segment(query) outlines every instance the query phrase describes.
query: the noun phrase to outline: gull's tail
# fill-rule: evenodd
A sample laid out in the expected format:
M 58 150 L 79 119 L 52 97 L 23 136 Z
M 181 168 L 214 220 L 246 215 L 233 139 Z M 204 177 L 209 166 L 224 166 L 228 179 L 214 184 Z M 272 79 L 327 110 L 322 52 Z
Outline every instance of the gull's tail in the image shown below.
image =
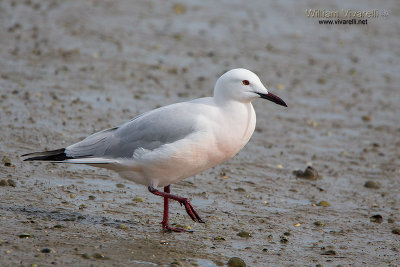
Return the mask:
M 99 157 L 85 156 L 79 157 L 75 157 L 67 156 L 65 152 L 65 148 L 55 150 L 29 153 L 27 154 L 21 155 L 21 157 L 29 157 L 23 160 L 26 161 L 46 161 L 54 163 L 67 163 L 97 165 L 98 164 L 102 164 L 119 163 L 118 159 L 110 159 Z
M 61 148 L 56 150 L 39 152 L 30 153 L 22 155 L 20 156 L 23 157 L 29 157 L 25 159 L 23 160 L 25 161 L 56 161 L 61 162 L 70 159 L 72 159 L 72 157 L 68 157 L 65 153 L 65 148 Z

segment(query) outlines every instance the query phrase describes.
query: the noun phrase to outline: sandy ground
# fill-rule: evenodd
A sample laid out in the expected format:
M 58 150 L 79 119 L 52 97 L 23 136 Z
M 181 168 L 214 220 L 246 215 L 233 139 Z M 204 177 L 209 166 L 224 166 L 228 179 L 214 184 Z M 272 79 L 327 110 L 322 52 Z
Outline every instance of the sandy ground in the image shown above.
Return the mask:
M 190 1 L 185 3 L 157 1 L 26 1 L 0 1 L 0 158 L 5 157 L 0 172 L 0 257 L 1 266 L 212 266 L 226 264 L 230 257 L 240 257 L 249 266 L 338 266 L 399 266 L 400 260 L 400 210 L 400 65 L 400 9 L 397 1 L 274 1 Z M 121 124 L 139 114 L 162 105 L 210 95 L 217 77 L 225 71 L 237 67 L 244 67 L 257 72 L 268 88 L 286 101 L 290 107 L 285 109 L 270 102 L 259 100 L 254 103 L 258 118 L 256 131 L 249 143 L 235 158 L 224 164 L 172 186 L 172 192 L 189 197 L 207 223 L 194 224 L 178 204 L 171 204 L 171 221 L 192 228 L 194 233 L 161 233 L 162 200 L 148 193 L 146 188 L 121 179 L 114 173 L 89 167 L 22 162 L 19 155 L 29 152 L 64 147 L 96 131 Z M 367 25 L 318 25 L 318 19 L 306 18 L 305 9 L 389 10 L 389 16 L 369 19 Z M 292 172 L 311 164 L 321 174 L 318 180 L 298 179 Z M 376 182 L 371 189 L 364 186 L 367 181 Z M 249 237 L 237 236 L 242 231 L 249 232 Z

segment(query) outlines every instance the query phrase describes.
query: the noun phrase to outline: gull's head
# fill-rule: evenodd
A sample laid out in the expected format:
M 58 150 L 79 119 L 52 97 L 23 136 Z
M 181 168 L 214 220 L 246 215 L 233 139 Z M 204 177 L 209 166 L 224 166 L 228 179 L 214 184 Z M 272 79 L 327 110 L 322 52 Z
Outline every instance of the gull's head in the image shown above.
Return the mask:
M 263 98 L 271 101 L 279 105 L 287 106 L 285 102 L 277 96 L 269 92 L 262 83 L 258 76 L 254 73 L 248 70 L 241 68 L 233 69 L 223 74 L 217 81 L 214 90 L 214 97 L 218 101 L 227 101 L 232 100 L 241 102 L 246 103 L 250 102 L 255 99 L 259 98 Z

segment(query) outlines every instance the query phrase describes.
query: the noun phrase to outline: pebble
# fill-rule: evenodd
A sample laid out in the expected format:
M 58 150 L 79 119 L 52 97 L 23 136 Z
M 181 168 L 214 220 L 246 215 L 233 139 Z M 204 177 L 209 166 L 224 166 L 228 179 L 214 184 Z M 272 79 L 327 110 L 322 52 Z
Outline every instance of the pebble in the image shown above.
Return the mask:
M 10 167 L 12 165 L 11 162 L 11 161 L 8 157 L 4 156 L 2 159 L 2 161 L 4 164 L 4 166 Z
M 320 254 L 323 255 L 328 255 L 333 256 L 337 255 L 336 251 L 332 250 L 328 250 Z
M 4 179 L 0 180 L 0 186 L 7 186 L 16 187 L 16 182 L 14 180 L 10 179 Z
M 109 258 L 100 253 L 94 253 L 92 256 L 93 258 L 98 259 L 109 259 Z
M 243 188 L 239 187 L 239 188 L 234 189 L 234 191 L 239 192 L 245 192 L 247 191 Z
M 243 230 L 241 231 L 236 235 L 243 238 L 246 238 L 251 237 L 251 233 Z
M 226 239 L 226 238 L 221 236 L 218 236 L 214 237 L 214 240 L 221 241 L 225 241 Z
M 127 225 L 123 224 L 119 224 L 118 226 L 118 230 L 119 229 L 125 230 L 129 228 Z
M 19 237 L 20 238 L 28 239 L 33 237 L 31 234 L 27 233 L 22 233 L 24 234 L 20 234 Z
M 280 242 L 283 243 L 288 243 L 289 241 L 289 239 L 285 236 L 280 236 Z
M 319 176 L 317 170 L 311 166 L 307 166 L 307 167 L 304 172 L 300 170 L 297 170 L 293 171 L 293 174 L 298 178 L 310 180 L 317 180 Z
M 85 253 L 81 255 L 82 257 L 82 258 L 86 259 L 90 259 L 90 256 L 86 253 Z
M 324 222 L 320 221 L 315 221 L 313 224 L 316 226 L 321 227 L 325 226 L 326 224 Z
M 361 117 L 364 122 L 368 122 L 371 121 L 371 116 L 369 115 L 364 115 Z
M 383 217 L 381 215 L 377 214 L 378 215 L 374 215 L 370 217 L 370 221 L 373 222 L 378 223 L 382 223 L 383 219 Z
M 143 198 L 139 197 L 135 197 L 133 200 L 136 202 L 143 202 Z
M 173 262 L 169 265 L 172 267 L 184 266 L 182 264 L 182 262 L 176 260 L 176 261 Z
M 380 189 L 381 186 L 380 183 L 373 181 L 367 181 L 364 185 L 364 187 L 371 189 Z
M 173 6 L 174 13 L 180 15 L 180 14 L 184 14 L 186 11 L 186 6 L 180 3 L 178 3 Z
M 400 228 L 396 228 L 392 230 L 392 233 L 395 234 L 400 235 Z
M 329 207 L 330 205 L 331 204 L 327 201 L 323 201 L 325 200 L 321 201 L 317 204 L 318 206 Z
M 44 248 L 40 251 L 43 253 L 50 253 L 55 252 L 53 249 L 49 248 Z
M 241 258 L 237 257 L 233 257 L 228 260 L 227 265 L 229 267 L 246 267 L 246 263 Z

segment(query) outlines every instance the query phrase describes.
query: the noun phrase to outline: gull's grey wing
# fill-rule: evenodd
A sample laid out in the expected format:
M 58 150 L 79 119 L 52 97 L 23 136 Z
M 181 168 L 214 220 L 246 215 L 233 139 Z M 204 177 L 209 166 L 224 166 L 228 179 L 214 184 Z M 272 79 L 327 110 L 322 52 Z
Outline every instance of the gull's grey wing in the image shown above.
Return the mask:
M 195 131 L 194 122 L 189 114 L 181 114 L 185 111 L 179 107 L 185 105 L 181 103 L 157 109 L 144 114 L 118 127 L 109 129 L 96 133 L 77 143 L 66 148 L 66 155 L 74 158 L 85 157 L 123 158 L 131 158 L 136 149 L 142 148 L 148 150 L 153 150 L 165 144 L 172 143 L 185 137 Z

